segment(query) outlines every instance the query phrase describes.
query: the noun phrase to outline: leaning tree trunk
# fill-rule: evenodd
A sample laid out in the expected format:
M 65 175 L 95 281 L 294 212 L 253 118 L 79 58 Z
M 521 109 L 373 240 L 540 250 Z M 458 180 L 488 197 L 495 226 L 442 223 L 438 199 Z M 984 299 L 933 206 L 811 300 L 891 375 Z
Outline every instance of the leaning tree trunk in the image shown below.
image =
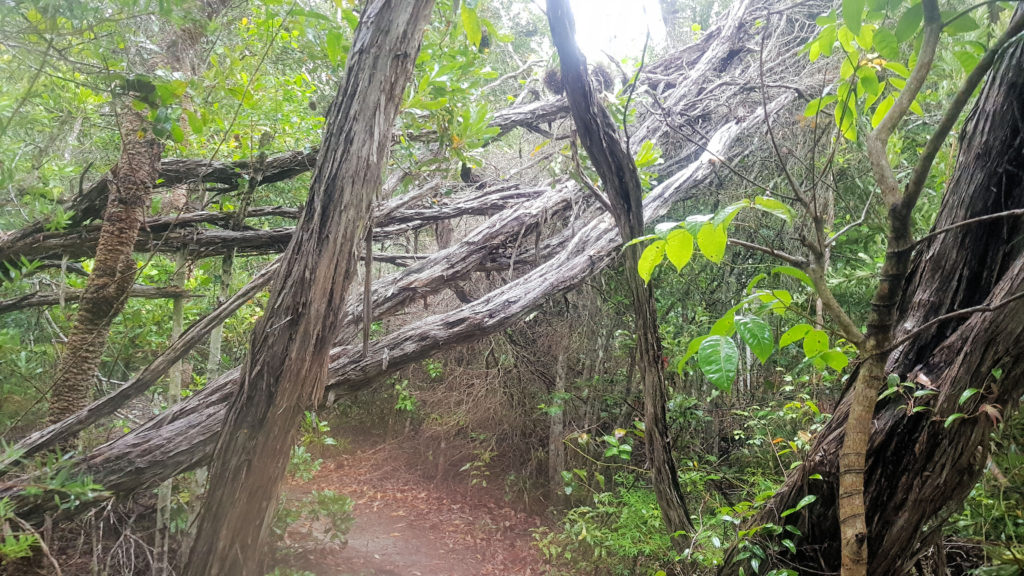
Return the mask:
M 241 388 L 231 403 L 211 467 L 208 502 L 201 513 L 196 538 L 185 574 L 193 576 L 248 575 L 258 573 L 260 544 L 268 529 L 302 411 L 317 405 L 326 383 L 328 355 L 343 318 L 345 299 L 354 271 L 358 246 L 368 224 L 372 199 L 379 189 L 391 139 L 390 133 L 416 57 L 433 0 L 399 1 L 377 0 L 365 8 L 355 34 L 344 81 L 331 106 L 309 198 L 293 240 L 282 259 L 265 316 L 256 325 L 243 369 Z
M 624 243 L 644 233 L 643 192 L 637 169 L 629 152 L 620 141 L 612 118 L 596 97 L 590 83 L 587 62 L 575 41 L 575 26 L 571 11 L 566 0 L 547 0 L 548 15 L 553 41 L 559 53 L 562 80 L 577 131 L 594 167 L 607 190 L 607 201 Z M 672 453 L 666 415 L 667 389 L 661 362 L 662 352 L 653 290 L 639 275 L 637 266 L 641 247 L 635 244 L 625 248 L 623 262 L 636 320 L 638 366 L 643 386 L 645 410 L 645 437 L 651 467 L 653 487 L 664 522 L 674 540 L 676 534 L 693 530 L 680 487 Z
M 937 232 L 920 240 L 897 309 L 894 343 L 901 345 L 888 356 L 886 371 L 921 388 L 935 388 L 937 394 L 912 401 L 928 409 L 910 414 L 908 397 L 890 397 L 876 407 L 865 473 L 866 526 L 871 553 L 869 574 L 903 574 L 922 555 L 950 515 L 956 512 L 984 470 L 992 431 L 1016 406 L 1024 390 L 1024 299 L 1010 300 L 1024 292 L 1024 251 L 1014 239 L 1024 233 L 1020 219 L 997 216 L 1003 211 L 1024 209 L 1024 106 L 1024 43 L 1017 42 L 1004 50 L 964 128 L 960 153 L 933 230 Z M 751 524 L 780 523 L 779 512 L 790 509 L 809 493 L 818 497 L 814 503 L 785 519 L 804 533 L 794 556 L 781 550 L 782 563 L 811 573 L 837 571 L 839 564 L 837 509 L 838 456 L 843 440 L 850 402 L 846 397 L 815 442 L 810 454 Z M 963 309 L 968 311 L 930 326 L 931 320 Z M 741 564 L 734 561 L 721 573 L 738 574 Z M 980 390 L 961 405 L 960 398 L 971 387 Z M 966 221 L 988 216 L 992 218 L 956 226 Z M 946 425 L 948 417 L 964 413 Z
M 145 205 L 157 177 L 163 145 L 153 136 L 143 115 L 129 106 L 122 106 L 120 127 L 122 146 L 115 177 L 108 183 L 109 191 L 103 225 L 97 246 L 93 268 L 78 307 L 78 311 L 53 383 L 47 423 L 56 423 L 84 408 L 90 401 L 90 389 L 99 366 L 113 319 L 120 313 L 134 284 L 136 270 L 133 249 L 145 211 Z

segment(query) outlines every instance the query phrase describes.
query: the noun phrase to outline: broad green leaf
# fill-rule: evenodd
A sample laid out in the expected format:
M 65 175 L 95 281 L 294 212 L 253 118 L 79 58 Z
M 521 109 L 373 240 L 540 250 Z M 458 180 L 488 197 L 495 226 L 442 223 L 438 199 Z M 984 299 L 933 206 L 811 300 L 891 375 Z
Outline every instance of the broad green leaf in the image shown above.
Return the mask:
M 707 339 L 707 336 L 701 336 L 691 340 L 688 346 L 686 353 L 680 361 L 678 367 L 678 372 L 682 375 L 683 368 L 687 361 L 697 353 L 701 344 Z
M 910 73 L 909 69 L 901 63 L 897 62 L 890 61 L 883 64 L 884 68 L 888 69 L 904 78 L 909 77 Z
M 899 56 L 899 43 L 894 33 L 884 27 L 876 31 L 874 35 L 874 41 L 875 49 L 880 56 L 887 60 L 896 60 Z
M 827 14 L 823 15 L 817 17 L 815 21 L 816 25 L 820 27 L 824 27 L 833 24 L 837 23 L 837 17 L 834 9 Z
M 170 133 L 170 137 L 174 143 L 181 143 L 184 139 L 184 132 L 179 123 L 175 123 L 171 126 Z
M 954 52 L 954 56 L 963 69 L 965 73 L 970 73 L 977 65 L 980 59 L 977 55 L 970 51 L 964 50 L 958 50 Z
M 186 109 L 185 114 L 190 128 L 194 135 L 202 135 L 205 125 L 200 115 L 194 111 Z
M 829 339 L 827 334 L 823 330 L 813 329 L 803 338 L 803 349 L 806 357 L 811 358 L 816 356 L 829 349 Z
M 911 111 L 919 116 L 924 116 L 923 110 L 916 99 L 912 101 L 909 107 L 910 111 Z
M 760 293 L 759 297 L 762 302 L 771 303 L 771 309 L 775 314 L 784 314 L 788 308 L 792 303 L 793 298 L 789 291 L 782 289 L 774 289 Z
M 769 325 L 760 318 L 754 316 L 744 317 L 737 317 L 735 321 L 736 327 L 736 331 L 751 350 L 758 358 L 762 364 L 770 357 L 774 349 L 774 343 Z
M 656 236 L 665 237 L 666 235 L 680 224 L 679 222 L 669 221 L 667 222 L 663 222 L 656 225 L 654 231 Z
M 830 367 L 837 372 L 841 372 L 849 363 L 849 359 L 841 352 L 837 350 L 827 350 L 821 354 L 821 359 Z
M 843 58 L 840 69 L 840 78 L 843 80 L 847 80 L 855 73 L 856 69 L 854 65 L 854 60 L 848 56 Z
M 731 337 L 735 331 L 735 315 L 736 307 L 728 311 L 714 323 L 709 332 L 709 336 L 720 336 Z
M 895 33 L 896 39 L 901 43 L 908 41 L 916 34 L 921 24 L 923 17 L 923 7 L 921 3 L 917 3 L 907 9 L 899 19 L 896 26 Z
M 819 113 L 828 105 L 836 100 L 836 95 L 832 94 L 828 94 L 819 98 L 817 98 L 809 102 L 805 108 L 804 115 L 806 117 L 813 117 Z
M 809 324 L 798 324 L 789 329 L 780 337 L 779 346 L 780 349 L 785 347 L 804 338 L 804 337 L 815 328 Z
M 959 398 L 958 402 L 958 406 L 962 406 L 972 397 L 976 394 L 978 394 L 980 390 L 976 388 L 968 388 L 963 392 Z
M 817 496 L 813 495 L 807 495 L 802 498 L 797 504 L 796 506 L 783 512 L 779 517 L 785 517 L 798 511 L 816 500 Z
M 737 372 L 739 354 L 736 346 L 731 339 L 723 336 L 710 336 L 701 343 L 697 356 L 699 367 L 711 383 L 724 392 L 730 391 Z
M 838 30 L 837 37 L 841 46 L 848 56 L 854 62 L 858 61 L 859 51 L 855 45 L 856 36 L 847 26 L 841 26 Z
M 947 417 L 944 423 L 944 427 L 947 428 L 953 424 L 957 420 L 966 416 L 962 413 L 955 413 Z
M 833 53 L 834 48 L 837 38 L 837 29 L 834 23 L 823 28 L 819 37 L 818 43 L 821 54 L 827 57 L 831 57 Z
M 865 6 L 865 0 L 842 0 L 842 12 L 844 23 L 855 35 L 860 32 L 862 19 Z
M 803 271 L 793 266 L 779 266 L 772 269 L 772 274 L 783 274 L 795 278 L 803 283 L 813 290 L 814 290 L 814 284 L 810 277 Z
M 876 30 L 876 26 L 869 24 L 863 24 L 857 35 L 856 41 L 861 48 L 866 51 L 870 51 L 874 41 L 874 35 Z
M 727 235 L 724 228 L 716 226 L 709 222 L 703 225 L 697 235 L 697 243 L 702 254 L 709 260 L 715 263 L 720 263 L 724 257 L 727 241 Z
M 859 87 L 864 94 L 871 95 L 876 95 L 880 92 L 881 86 L 874 69 L 869 66 L 865 66 L 858 70 L 859 83 Z
M 340 64 L 342 61 L 342 56 L 344 53 L 344 35 L 338 30 L 331 30 L 327 33 L 326 40 L 326 50 L 330 61 L 336 64 Z
M 751 202 L 748 200 L 740 200 L 721 209 L 715 214 L 711 221 L 712 224 L 717 227 L 721 227 L 728 226 L 743 208 L 751 206 Z
M 953 17 L 957 14 L 954 12 L 943 12 L 942 16 L 943 20 L 949 22 L 942 30 L 949 35 L 958 35 L 968 33 L 979 29 L 980 27 L 976 20 L 968 14 L 964 14 L 955 20 L 949 21 L 948 19 Z
M 788 205 L 774 198 L 763 196 L 759 196 L 755 198 L 753 207 L 759 210 L 770 213 L 788 222 L 792 221 L 793 211 Z
M 645 282 L 648 283 L 656 266 L 661 263 L 665 255 L 666 250 L 665 241 L 659 240 L 647 246 L 642 253 L 638 261 L 638 273 Z
M 882 101 L 875 110 L 872 116 L 871 121 L 872 127 L 874 128 L 878 126 L 892 107 L 895 101 L 894 95 L 890 94 L 884 99 Z
M 681 229 L 676 229 L 669 233 L 666 239 L 666 254 L 671 263 L 680 271 L 687 265 L 691 258 L 694 250 L 694 240 L 692 236 L 688 231 Z
M 852 99 L 842 100 L 838 102 L 834 113 L 836 124 L 844 137 L 851 141 L 857 141 L 856 115 L 857 115 L 855 104 Z
M 482 32 L 481 25 L 475 10 L 467 5 L 463 5 L 461 12 L 461 20 L 469 40 L 474 46 L 479 47 L 482 37 Z

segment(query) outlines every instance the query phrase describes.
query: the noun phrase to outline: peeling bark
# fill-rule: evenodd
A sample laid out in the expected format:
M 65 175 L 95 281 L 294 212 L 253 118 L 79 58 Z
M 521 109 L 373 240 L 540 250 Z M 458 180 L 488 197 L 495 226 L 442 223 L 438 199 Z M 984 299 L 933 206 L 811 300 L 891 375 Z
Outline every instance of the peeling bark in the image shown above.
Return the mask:
M 366 5 L 355 33 L 344 80 L 327 114 L 327 126 L 307 202 L 295 236 L 281 260 L 265 315 L 256 323 L 241 374 L 241 385 L 229 406 L 210 469 L 209 497 L 199 517 L 196 536 L 184 574 L 188 576 L 242 576 L 260 573 L 261 545 L 267 535 L 302 411 L 316 407 L 326 382 L 327 362 L 333 340 L 341 325 L 345 299 L 354 274 L 358 244 L 368 228 L 373 198 L 378 193 L 390 143 L 390 133 L 415 62 L 433 0 L 390 1 L 379 0 Z

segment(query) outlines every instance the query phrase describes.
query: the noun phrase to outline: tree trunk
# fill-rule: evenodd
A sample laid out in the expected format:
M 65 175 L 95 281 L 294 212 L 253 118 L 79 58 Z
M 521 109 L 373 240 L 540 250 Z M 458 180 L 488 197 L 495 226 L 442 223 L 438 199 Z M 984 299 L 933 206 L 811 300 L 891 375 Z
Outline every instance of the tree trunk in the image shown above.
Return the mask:
M 302 412 L 317 405 L 326 383 L 328 355 L 343 318 L 345 298 L 353 275 L 359 242 L 368 224 L 372 199 L 380 187 L 393 124 L 419 48 L 432 0 L 401 2 L 378 0 L 365 7 L 355 34 L 343 84 L 331 105 L 309 197 L 295 236 L 281 262 L 266 314 L 256 325 L 242 372 L 242 385 L 230 406 L 211 467 L 208 501 L 200 516 L 196 538 L 185 574 L 192 576 L 250 575 L 259 573 L 260 547 L 268 529 Z
M 94 381 L 106 344 L 111 324 L 123 307 L 135 280 L 136 266 L 132 251 L 145 210 L 145 204 L 157 176 L 162 146 L 152 134 L 142 114 L 129 106 L 121 106 L 121 154 L 113 181 L 108 184 L 110 191 L 92 271 L 78 306 L 78 312 L 53 383 L 47 422 L 51 424 L 58 422 L 84 408 L 90 402 L 90 387 Z
M 559 53 L 562 81 L 579 137 L 606 189 L 610 206 L 623 242 L 642 235 L 644 230 L 643 193 L 637 169 L 629 152 L 619 140 L 614 122 L 604 107 L 597 100 L 590 83 L 587 62 L 575 42 L 575 25 L 571 11 L 566 0 L 548 0 L 547 8 L 553 41 Z M 645 405 L 645 436 L 652 473 L 652 483 L 665 525 L 677 544 L 681 542 L 675 535 L 693 530 L 678 481 L 677 471 L 672 454 L 665 409 L 667 389 L 661 362 L 662 352 L 653 290 L 639 275 L 637 265 L 641 250 L 640 244 L 625 247 L 623 263 L 636 320 L 638 367 L 643 386 Z
M 552 506 L 558 506 L 563 502 L 565 494 L 563 490 L 564 484 L 561 474 L 566 468 L 565 431 L 565 392 L 567 388 L 567 363 L 569 352 L 569 347 L 565 346 L 558 352 L 554 377 L 554 388 L 550 407 L 548 445 L 548 470 L 549 490 Z
M 994 311 L 979 310 L 926 327 L 928 322 L 942 315 L 984 304 L 995 305 L 1024 291 L 1024 252 L 1014 240 L 1024 231 L 1018 218 L 998 218 L 948 229 L 958 223 L 1024 207 L 1024 124 L 1006 119 L 1024 117 L 1024 44 L 1017 42 L 1004 50 L 963 129 L 957 167 L 948 185 L 934 229 L 946 232 L 920 240 L 896 308 L 895 348 L 883 369 L 920 388 L 933 387 L 938 393 L 921 399 L 893 395 L 876 407 L 864 474 L 865 487 L 867 544 L 871 552 L 868 574 L 901 574 L 907 571 L 961 504 L 984 470 L 990 437 L 998 419 L 1009 417 L 1024 391 L 1024 300 L 1017 300 Z M 816 440 L 810 454 L 751 524 L 780 523 L 778 512 L 792 508 L 809 493 L 818 500 L 784 520 L 799 527 L 803 534 L 795 556 L 779 550 L 784 565 L 812 573 L 839 569 L 837 509 L 838 458 L 852 399 L 847 395 Z M 721 573 L 736 574 L 743 564 L 731 561 Z M 970 387 L 980 390 L 961 405 L 960 398 Z M 911 401 L 928 409 L 912 413 L 907 404 Z M 965 415 L 946 425 L 947 418 L 959 412 Z

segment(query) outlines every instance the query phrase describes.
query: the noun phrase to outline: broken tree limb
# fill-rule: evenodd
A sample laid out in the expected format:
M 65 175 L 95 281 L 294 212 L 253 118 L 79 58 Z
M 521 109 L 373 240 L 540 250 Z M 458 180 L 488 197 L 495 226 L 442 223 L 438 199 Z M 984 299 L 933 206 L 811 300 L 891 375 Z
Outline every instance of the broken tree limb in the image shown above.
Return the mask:
M 363 358 L 361 344 L 336 348 L 332 350 L 328 391 L 336 395 L 349 394 L 362 389 L 389 372 L 426 357 L 444 347 L 470 342 L 511 325 L 554 295 L 569 291 L 614 262 L 621 239 L 610 216 L 604 214 L 580 229 L 556 256 L 526 275 L 454 311 L 423 319 L 371 344 L 369 355 Z M 233 396 L 238 380 L 237 368 L 208 384 L 206 388 L 133 431 L 78 458 L 71 472 L 89 476 L 111 493 L 129 493 L 204 464 L 212 452 L 228 400 Z M 716 157 L 732 158 L 739 135 L 764 121 L 762 115 L 756 112 L 728 123 L 715 132 L 708 146 L 710 150 L 653 190 L 645 200 L 645 218 L 651 222 L 666 213 L 674 201 L 694 193 L 697 187 L 713 176 Z M 0 490 L 0 497 L 8 496 L 26 519 L 37 520 L 54 507 L 53 494 L 26 494 L 15 481 Z M 769 107 L 774 114 L 793 98 L 785 95 Z
M 148 219 L 141 225 L 134 251 L 145 253 L 175 253 L 184 250 L 192 259 L 223 255 L 230 250 L 245 255 L 273 254 L 282 252 L 292 237 L 293 228 L 247 229 L 201 228 L 199 224 L 229 225 L 238 214 L 234 211 L 222 212 L 203 211 Z M 405 206 L 440 188 L 436 182 L 406 195 L 412 199 L 400 198 L 379 207 L 375 214 L 374 240 L 381 240 L 422 228 L 439 221 L 468 216 L 487 216 L 541 195 L 546 188 L 526 187 L 507 182 L 494 184 L 479 192 L 461 195 L 435 203 L 430 208 L 409 208 Z M 0 260 L 7 261 L 46 259 L 83 259 L 93 256 L 101 227 L 99 223 L 72 230 L 36 234 L 0 249 Z M 246 218 L 282 217 L 297 218 L 301 209 L 275 206 L 250 208 L 246 213 Z M 463 184 L 452 184 L 463 189 Z
M 31 308 L 61 305 L 65 303 L 80 301 L 85 290 L 79 289 L 67 289 L 61 292 L 35 292 L 21 296 L 0 301 L 0 314 Z M 176 287 L 164 287 L 141 285 L 135 285 L 129 291 L 129 298 L 156 299 L 186 297 L 195 296 L 184 289 Z
M 191 325 L 175 342 L 155 359 L 137 376 L 114 392 L 67 418 L 25 438 L 14 447 L 13 452 L 16 456 L 0 463 L 0 475 L 5 473 L 20 460 L 62 443 L 101 418 L 112 415 L 129 400 L 155 385 L 164 374 L 176 363 L 182 359 L 213 330 L 269 284 L 276 266 L 272 264 L 259 273 L 248 284 L 222 305 Z

